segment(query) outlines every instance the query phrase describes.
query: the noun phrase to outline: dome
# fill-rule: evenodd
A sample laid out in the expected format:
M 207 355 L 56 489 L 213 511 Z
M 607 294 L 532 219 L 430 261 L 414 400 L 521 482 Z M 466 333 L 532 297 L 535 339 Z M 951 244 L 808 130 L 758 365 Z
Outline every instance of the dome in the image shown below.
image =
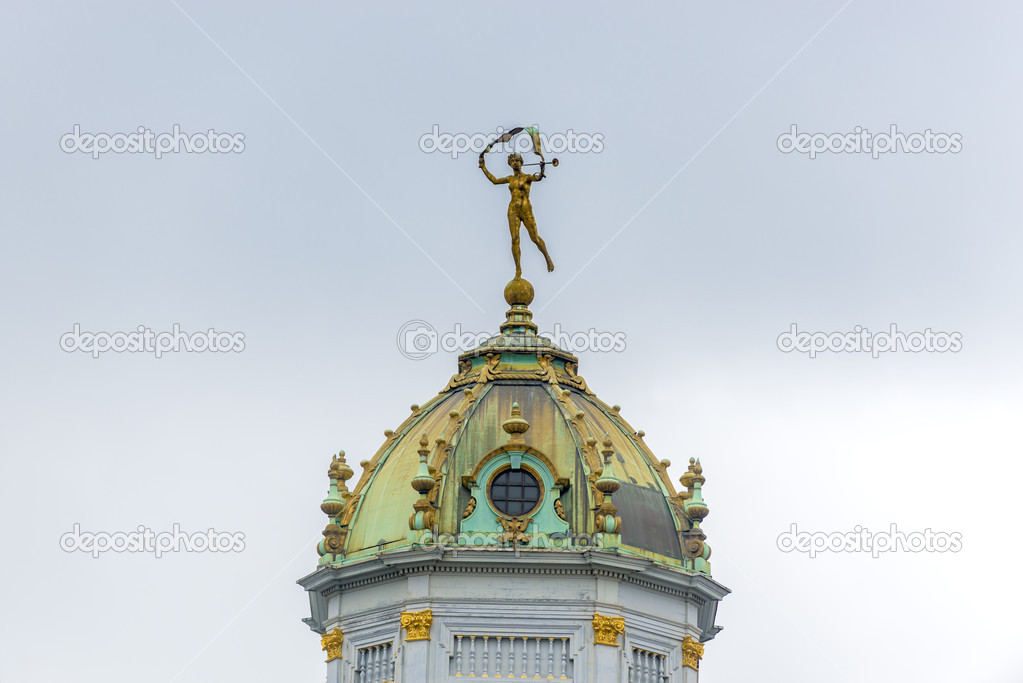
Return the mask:
M 432 545 L 474 549 L 515 546 L 525 549 L 585 550 L 641 556 L 667 567 L 710 575 L 709 549 L 699 523 L 709 512 L 700 492 L 704 480 L 699 462 L 691 460 L 679 494 L 667 476 L 668 460 L 659 460 L 614 406 L 601 401 L 578 373 L 578 359 L 539 335 L 528 307 L 534 294 L 527 281 L 516 279 L 504 291 L 509 308 L 499 334 L 457 358 L 457 372 L 434 398 L 412 408 L 412 413 L 396 430 L 385 432 L 386 440 L 371 460 L 363 461 L 362 475 L 349 493 L 346 481 L 354 475 L 341 453 L 330 466 L 331 491 L 321 507 L 330 519 L 319 547 L 320 565 L 343 566 L 394 551 Z

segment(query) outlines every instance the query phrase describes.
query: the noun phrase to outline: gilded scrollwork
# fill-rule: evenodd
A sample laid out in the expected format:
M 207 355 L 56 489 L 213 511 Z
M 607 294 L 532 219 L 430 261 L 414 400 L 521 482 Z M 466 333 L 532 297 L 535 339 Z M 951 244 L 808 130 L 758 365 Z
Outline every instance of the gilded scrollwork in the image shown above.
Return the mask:
M 467 383 L 467 377 L 471 371 L 471 361 L 467 360 L 461 360 L 458 362 L 459 372 L 451 377 L 448 384 L 441 393 L 443 393 Z
M 535 372 L 541 379 L 555 387 L 559 385 L 559 379 L 553 363 L 553 356 L 549 354 L 537 355 L 537 362 L 541 368 Z
M 625 622 L 624 618 L 620 617 L 611 617 L 594 613 L 593 617 L 594 641 L 596 645 L 603 645 L 615 647 L 619 647 L 618 636 L 624 632 Z
M 338 628 L 334 628 L 333 630 L 321 636 L 321 649 L 327 653 L 326 663 L 342 657 L 342 650 L 343 636 L 342 631 Z
M 476 384 L 484 384 L 495 379 L 497 375 L 501 374 L 501 371 L 496 369 L 500 363 L 501 354 L 497 353 L 488 353 L 484 364 L 481 368 L 476 379 Z
M 498 520 L 504 530 L 499 540 L 503 543 L 526 544 L 531 540 L 531 536 L 526 533 L 529 524 L 533 521 L 532 517 L 525 518 L 517 517 L 505 518 L 507 517 L 499 517 Z
M 565 367 L 570 379 L 571 383 L 573 383 L 581 390 L 588 395 L 595 396 L 594 392 L 590 390 L 585 380 L 577 374 L 578 362 L 566 362 Z
M 400 624 L 406 631 L 405 641 L 408 642 L 424 640 L 430 640 L 430 630 L 432 623 L 432 609 L 428 609 L 417 612 L 402 612 L 400 616 Z
M 704 654 L 704 644 L 697 642 L 692 636 L 686 636 L 682 642 L 682 652 L 683 666 L 691 668 L 698 671 L 700 661 Z

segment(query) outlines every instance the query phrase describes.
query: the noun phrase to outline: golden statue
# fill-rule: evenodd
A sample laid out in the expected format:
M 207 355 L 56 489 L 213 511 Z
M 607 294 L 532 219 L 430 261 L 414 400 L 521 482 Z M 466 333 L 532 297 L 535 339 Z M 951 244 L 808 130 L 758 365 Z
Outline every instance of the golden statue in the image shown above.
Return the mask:
M 539 163 L 540 170 L 537 174 L 522 173 L 523 159 L 518 153 L 511 153 L 507 159 L 513 174 L 499 179 L 490 173 L 486 167 L 484 154 L 497 142 L 505 142 L 522 128 L 511 130 L 490 144 L 485 152 L 479 155 L 479 167 L 487 178 L 495 185 L 508 184 L 511 196 L 507 214 L 512 241 L 512 253 L 516 269 L 515 278 L 520 279 L 522 273 L 520 247 L 520 226 L 525 225 L 530 238 L 546 259 L 548 272 L 553 271 L 554 266 L 543 239 L 539 237 L 529 197 L 531 183 L 545 179 L 545 164 L 539 146 L 539 139 L 534 129 L 527 129 L 534 141 L 534 149 L 541 159 Z M 557 160 L 553 160 L 552 165 L 557 165 Z

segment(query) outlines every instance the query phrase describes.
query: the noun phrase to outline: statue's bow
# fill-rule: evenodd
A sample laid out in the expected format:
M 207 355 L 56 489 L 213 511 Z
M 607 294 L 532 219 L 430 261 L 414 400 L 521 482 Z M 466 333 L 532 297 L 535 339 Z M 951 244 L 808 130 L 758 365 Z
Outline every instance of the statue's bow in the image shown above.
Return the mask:
M 541 165 L 541 171 L 546 164 L 543 153 L 538 128 L 534 126 L 522 127 L 521 126 L 509 129 L 489 143 L 485 149 L 479 155 L 481 159 L 496 145 L 508 143 L 519 133 L 525 132 L 529 135 L 532 142 L 533 151 L 540 159 L 539 163 L 527 164 L 522 164 L 526 166 Z M 551 163 L 554 167 L 558 165 L 558 159 L 553 159 Z

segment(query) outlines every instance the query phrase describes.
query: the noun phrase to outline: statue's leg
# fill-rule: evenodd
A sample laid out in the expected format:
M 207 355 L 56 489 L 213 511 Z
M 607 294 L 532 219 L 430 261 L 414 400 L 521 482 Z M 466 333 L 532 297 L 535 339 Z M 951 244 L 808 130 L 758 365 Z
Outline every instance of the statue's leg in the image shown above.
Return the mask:
M 520 236 L 520 218 L 517 212 L 509 210 L 508 215 L 509 227 L 511 235 L 512 247 L 512 251 L 515 267 L 515 278 L 520 278 L 522 273 L 521 269 Z
M 544 240 L 539 237 L 535 221 L 531 209 L 527 209 L 523 218 L 523 222 L 532 241 L 536 244 L 546 260 L 548 272 L 554 271 L 554 265 L 549 255 Z

